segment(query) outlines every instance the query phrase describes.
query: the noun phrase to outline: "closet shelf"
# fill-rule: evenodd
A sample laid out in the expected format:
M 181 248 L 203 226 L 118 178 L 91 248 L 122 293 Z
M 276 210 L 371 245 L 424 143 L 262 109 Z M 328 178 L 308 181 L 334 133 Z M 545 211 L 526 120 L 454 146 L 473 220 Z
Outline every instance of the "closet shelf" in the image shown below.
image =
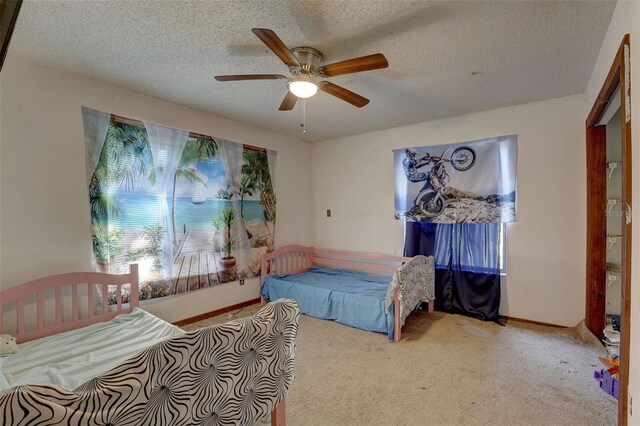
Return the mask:
M 606 264 L 606 269 L 608 273 L 620 274 L 621 272 L 621 265 L 616 263 L 608 262 Z
M 607 262 L 606 265 L 606 267 L 607 271 L 614 272 L 621 272 L 621 264 L 611 262 Z

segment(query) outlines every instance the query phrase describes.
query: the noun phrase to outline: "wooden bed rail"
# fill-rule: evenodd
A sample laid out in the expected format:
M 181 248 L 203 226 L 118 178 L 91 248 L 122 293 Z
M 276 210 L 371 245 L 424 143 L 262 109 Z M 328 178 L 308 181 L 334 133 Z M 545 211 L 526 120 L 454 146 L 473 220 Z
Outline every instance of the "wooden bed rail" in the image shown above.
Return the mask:
M 261 266 L 261 284 L 268 275 L 281 274 L 293 274 L 305 272 L 312 266 L 313 251 L 313 247 L 306 247 L 299 245 L 287 245 L 263 256 Z
M 397 256 L 385 254 L 341 250 L 319 249 L 314 249 L 312 260 L 313 265 L 322 266 L 332 268 L 341 268 L 366 272 L 373 274 L 391 274 L 404 263 L 410 260 L 410 257 Z
M 37 279 L 0 292 L 0 334 L 3 330 L 3 323 L 4 315 L 8 310 L 5 306 L 15 303 L 16 321 L 16 330 L 15 335 L 18 343 L 31 340 L 109 320 L 122 313 L 130 312 L 139 305 L 138 270 L 138 264 L 131 264 L 129 274 L 116 275 L 93 272 L 82 272 L 61 274 Z M 36 329 L 26 329 L 25 318 L 25 299 L 34 297 L 37 312 Z M 55 323 L 51 325 L 45 324 L 45 292 L 54 291 L 53 305 L 55 312 Z M 71 319 L 64 322 L 64 297 L 62 291 L 64 287 L 71 287 Z M 81 298 L 78 287 L 83 284 L 87 285 L 87 315 L 81 318 L 80 312 Z M 110 309 L 109 298 L 109 286 L 116 286 L 116 300 L 115 309 Z M 100 313 L 96 314 L 96 302 L 94 294 L 96 288 L 101 292 L 102 308 Z M 128 305 L 123 301 L 122 288 L 130 285 L 129 300 Z
M 392 273 L 400 266 L 411 259 L 410 257 L 397 256 L 385 254 L 340 250 L 320 249 L 298 245 L 287 245 L 263 256 L 261 267 L 261 283 L 268 275 L 281 274 L 295 274 L 305 272 L 315 265 L 333 268 L 343 268 L 373 273 Z

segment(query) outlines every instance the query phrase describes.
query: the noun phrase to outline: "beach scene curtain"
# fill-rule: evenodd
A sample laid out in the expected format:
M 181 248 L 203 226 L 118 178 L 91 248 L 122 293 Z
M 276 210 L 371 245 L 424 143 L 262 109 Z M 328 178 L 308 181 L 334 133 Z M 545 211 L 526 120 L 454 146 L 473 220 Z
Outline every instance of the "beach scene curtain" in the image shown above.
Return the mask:
M 274 173 L 276 153 L 262 148 L 244 145 L 222 139 L 117 116 L 83 107 L 89 203 L 93 253 L 96 271 L 111 273 L 127 273 L 131 262 L 140 264 L 140 299 L 149 299 L 187 292 L 245 278 L 259 276 L 261 256 L 274 248 L 276 201 L 272 179 Z M 108 296 L 115 301 L 115 293 Z
M 509 135 L 454 144 L 403 148 L 394 151 L 395 189 L 395 219 L 411 222 L 422 222 L 447 224 L 460 223 L 504 223 L 516 221 L 516 185 L 517 135 Z

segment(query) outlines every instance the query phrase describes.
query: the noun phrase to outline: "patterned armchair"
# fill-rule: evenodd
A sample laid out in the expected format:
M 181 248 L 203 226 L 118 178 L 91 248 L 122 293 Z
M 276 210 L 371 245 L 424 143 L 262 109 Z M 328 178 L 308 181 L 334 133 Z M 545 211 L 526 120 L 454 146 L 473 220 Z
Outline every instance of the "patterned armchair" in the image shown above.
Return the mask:
M 0 394 L 0 410 L 5 425 L 58 425 L 248 425 L 271 413 L 272 424 L 284 425 L 284 406 L 285 396 L 294 379 L 295 340 L 298 328 L 299 311 L 295 301 L 282 299 L 266 305 L 253 317 L 235 320 L 225 324 L 205 328 L 155 344 L 106 373 L 87 382 L 73 391 L 68 391 L 53 385 L 29 385 L 12 388 Z

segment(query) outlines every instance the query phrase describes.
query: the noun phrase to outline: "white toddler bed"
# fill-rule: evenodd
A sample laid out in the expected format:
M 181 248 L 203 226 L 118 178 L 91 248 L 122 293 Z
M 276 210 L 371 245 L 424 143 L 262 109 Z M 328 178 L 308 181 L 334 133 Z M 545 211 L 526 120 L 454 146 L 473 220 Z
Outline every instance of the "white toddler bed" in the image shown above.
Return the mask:
M 30 341 L 20 344 L 20 353 L 0 357 L 0 392 L 15 386 L 31 384 L 52 384 L 71 391 L 84 383 L 110 370 L 129 358 L 149 347 L 166 339 L 185 334 L 179 327 L 166 322 L 139 308 L 135 308 L 131 313 L 120 314 L 112 320 Z

